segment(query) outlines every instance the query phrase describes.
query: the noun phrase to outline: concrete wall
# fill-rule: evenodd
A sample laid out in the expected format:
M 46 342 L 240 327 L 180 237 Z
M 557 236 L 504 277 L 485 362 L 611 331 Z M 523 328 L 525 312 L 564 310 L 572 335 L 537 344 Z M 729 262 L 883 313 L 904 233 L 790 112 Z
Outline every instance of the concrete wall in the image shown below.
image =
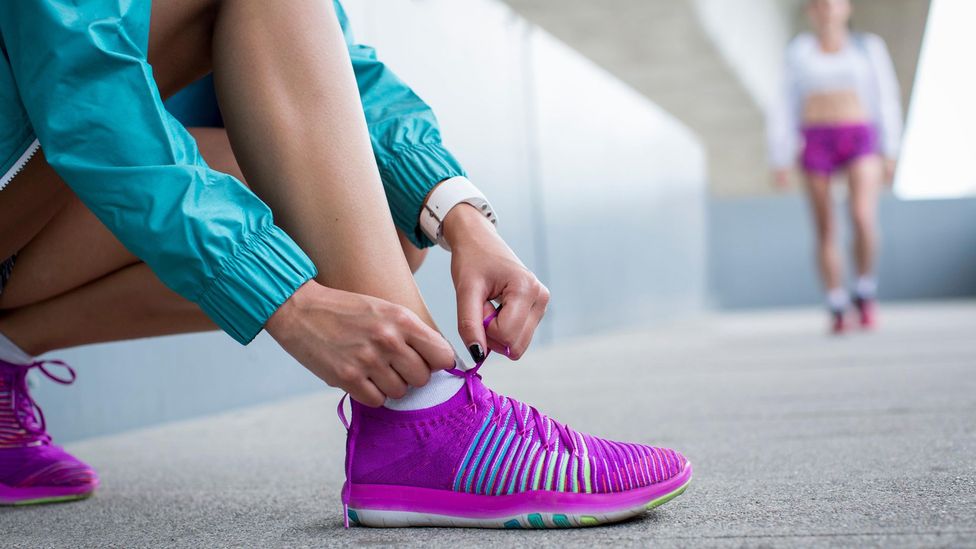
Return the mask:
M 782 63 L 783 53 L 789 41 L 795 34 L 795 17 L 799 0 L 755 0 L 732 2 L 725 0 L 694 0 L 693 4 L 704 29 L 719 52 L 758 105 L 765 110 L 776 104 L 782 91 Z
M 500 215 L 500 229 L 519 255 L 553 289 L 552 311 L 542 327 L 542 343 L 599 330 L 656 322 L 698 309 L 705 299 L 705 177 L 703 148 L 694 136 L 672 117 L 493 0 L 348 0 L 348 12 L 362 42 L 370 43 L 438 111 L 446 141 L 466 165 L 473 180 L 487 192 Z M 79 369 L 79 380 L 70 389 L 39 381 L 35 397 L 44 407 L 52 434 L 62 441 L 251 404 L 324 387 L 263 335 L 245 349 L 220 334 L 204 334 L 88 347 L 55 353 Z M 447 254 L 436 249 L 417 277 L 437 321 L 456 342 L 454 299 Z
M 723 195 L 750 193 L 766 182 L 756 180 L 756 166 L 765 166 L 763 113 L 702 24 L 695 0 L 503 0 L 520 13 L 619 78 L 678 118 L 702 138 L 708 155 L 709 184 L 713 192 Z M 713 6 L 733 10 L 752 0 L 719 1 Z
M 823 299 L 814 259 L 813 234 L 805 198 L 798 193 L 790 195 L 711 200 L 709 204 L 709 284 L 714 305 L 724 308 L 739 308 L 820 304 Z M 880 214 L 883 239 L 878 272 L 880 298 L 885 299 L 922 299 L 976 296 L 976 199 L 902 201 L 889 194 L 882 199 Z M 850 250 L 850 231 L 844 203 L 837 201 L 835 213 L 841 221 L 840 241 L 846 250 Z M 850 277 L 850 254 L 845 254 Z
M 705 174 L 703 150 L 693 135 L 672 117 L 637 93 L 543 33 L 535 33 L 530 43 L 534 65 L 534 107 L 537 124 L 537 154 L 547 261 L 545 276 L 553 295 L 551 328 L 555 338 L 592 333 L 597 330 L 631 326 L 696 311 L 703 306 L 705 278 Z

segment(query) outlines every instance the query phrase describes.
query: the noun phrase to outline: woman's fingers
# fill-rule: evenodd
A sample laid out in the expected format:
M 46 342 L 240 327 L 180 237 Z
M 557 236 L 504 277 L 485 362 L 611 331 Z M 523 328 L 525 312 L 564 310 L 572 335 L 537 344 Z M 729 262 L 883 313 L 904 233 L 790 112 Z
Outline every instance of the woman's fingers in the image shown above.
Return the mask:
M 422 358 L 429 370 L 433 371 L 453 368 L 455 364 L 455 356 L 453 348 L 442 335 L 422 322 L 414 314 L 411 319 L 401 323 L 404 329 L 404 341 Z
M 507 356 L 516 359 L 514 347 L 524 328 L 532 302 L 526 291 L 519 289 L 502 296 L 502 306 L 496 318 L 488 326 L 488 336 L 496 342 L 508 348 Z
M 426 325 L 415 313 L 404 307 L 372 297 L 328 288 L 309 280 L 268 321 L 265 328 L 290 354 L 328 384 L 346 390 L 358 401 L 371 406 L 381 406 L 386 398 L 402 398 L 410 386 L 421 387 L 429 381 L 431 371 L 455 367 L 454 351 L 448 342 L 434 329 Z
M 353 386 L 346 388 L 351 397 L 355 400 L 367 406 L 374 407 L 379 407 L 383 405 L 385 401 L 385 395 L 373 382 L 368 379 L 364 379 Z
M 401 377 L 393 366 L 388 364 L 377 364 L 369 375 L 369 379 L 382 393 L 385 397 L 395 399 L 403 398 L 406 394 L 408 386 L 406 382 Z
M 411 387 L 421 387 L 427 384 L 430 378 L 431 371 L 424 359 L 409 345 L 403 345 L 397 358 L 393 363 L 393 367 L 402 379 Z
M 488 348 L 492 351 L 507 356 L 509 353 L 509 346 L 493 338 L 489 335 L 498 331 L 497 322 L 498 321 L 497 316 L 491 320 L 491 321 L 486 328 L 486 336 Z M 488 318 L 491 314 L 495 312 L 495 306 L 490 302 L 484 302 L 483 318 Z
M 522 331 L 514 346 L 515 349 L 518 354 L 515 358 L 523 356 L 526 352 L 534 337 L 534 334 L 544 315 L 548 304 L 548 298 L 544 301 L 540 300 L 533 303 Z
M 504 296 L 503 306 L 497 318 L 488 326 L 487 335 L 494 343 L 493 349 L 501 352 L 513 360 L 519 359 L 525 352 L 544 314 L 549 301 L 549 292 L 541 283 L 533 280 L 522 287 L 516 288 Z M 503 345 L 504 349 L 496 348 Z
M 495 340 L 489 336 L 487 339 L 488 343 L 488 348 L 492 351 L 502 355 L 508 356 L 510 351 L 509 346 Z
M 475 363 L 483 360 L 487 343 L 483 322 L 486 315 L 485 306 L 491 307 L 487 302 L 486 290 L 484 285 L 479 281 L 457 285 L 458 320 L 458 332 Z

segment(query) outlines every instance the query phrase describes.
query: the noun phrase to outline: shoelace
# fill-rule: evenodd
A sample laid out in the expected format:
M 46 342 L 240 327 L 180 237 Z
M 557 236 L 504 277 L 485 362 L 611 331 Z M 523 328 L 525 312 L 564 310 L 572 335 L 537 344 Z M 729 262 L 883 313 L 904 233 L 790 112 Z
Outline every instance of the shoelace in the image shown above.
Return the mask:
M 490 391 L 493 408 L 493 420 L 496 424 L 505 417 L 504 412 L 506 408 L 511 409 L 514 421 L 517 426 L 516 435 L 524 436 L 534 431 L 538 434 L 541 446 L 548 450 L 552 450 L 557 440 L 561 441 L 564 447 L 574 454 L 577 452 L 577 443 L 571 429 L 566 425 L 548 417 L 532 406 L 526 405 L 514 399 Z M 553 426 L 551 430 L 546 429 L 546 420 Z M 522 406 L 526 407 L 527 411 L 523 413 Z
M 490 391 L 493 413 L 493 421 L 497 422 L 505 417 L 502 412 L 507 408 L 511 410 L 518 428 L 517 435 L 523 436 L 531 431 L 533 426 L 543 446 L 548 449 L 552 448 L 555 441 L 552 436 L 554 434 L 561 440 L 566 448 L 575 453 L 576 449 L 576 442 L 570 431 L 569 427 L 545 416 L 534 407 L 526 405 L 528 411 L 523 413 L 522 408 L 523 404 L 516 400 L 499 394 L 494 391 Z M 477 363 L 470 370 L 462 370 L 457 367 L 446 371 L 451 374 L 463 378 L 473 410 L 477 410 L 477 404 L 473 395 L 473 378 L 481 379 L 479 371 L 491 352 L 489 348 L 485 355 L 485 359 Z M 500 311 L 500 306 L 484 319 L 484 327 L 487 328 L 491 321 L 495 319 Z M 546 429 L 546 419 L 553 425 L 551 430 Z
M 64 385 L 68 385 L 76 381 L 77 375 L 73 368 L 61 360 L 40 360 L 19 368 L 15 375 L 13 385 L 10 389 L 12 406 L 14 418 L 25 433 L 36 436 L 43 443 L 50 442 L 50 437 L 46 432 L 46 420 L 40 407 L 33 399 L 28 390 L 26 378 L 29 371 L 35 368 L 48 378 L 57 383 Z M 65 378 L 59 377 L 47 369 L 48 365 L 63 367 L 71 377 Z M 0 443 L 13 441 L 0 440 Z
M 503 416 L 501 412 L 506 407 L 511 408 L 518 429 L 517 434 L 522 437 L 534 428 L 544 447 L 551 449 L 555 440 L 551 437 L 554 433 L 572 453 L 576 453 L 576 443 L 569 427 L 545 416 L 534 407 L 526 405 L 528 411 L 523 413 L 521 403 L 511 398 L 500 395 L 494 391 L 490 391 L 493 406 L 492 421 L 498 422 Z M 481 379 L 479 371 L 491 353 L 488 348 L 482 361 L 476 363 L 471 369 L 465 370 L 456 367 L 445 371 L 451 374 L 463 378 L 472 410 L 477 410 L 477 403 L 474 398 L 473 379 Z M 343 514 L 345 528 L 349 528 L 349 520 L 348 505 L 351 493 L 351 466 L 356 445 L 350 444 L 347 449 L 345 468 L 346 477 L 342 493 Z M 337 415 L 348 433 L 351 429 L 351 425 L 345 414 L 344 407 L 348 392 L 340 400 L 337 409 Z M 498 307 L 482 321 L 486 330 L 499 313 L 502 307 Z M 546 418 L 551 423 L 552 431 L 546 430 Z

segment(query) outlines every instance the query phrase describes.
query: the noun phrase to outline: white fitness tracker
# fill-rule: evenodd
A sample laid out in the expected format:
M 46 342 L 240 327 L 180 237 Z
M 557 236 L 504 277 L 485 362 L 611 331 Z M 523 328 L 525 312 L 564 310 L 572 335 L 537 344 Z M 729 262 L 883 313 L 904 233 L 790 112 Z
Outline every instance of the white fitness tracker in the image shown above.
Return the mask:
M 443 235 L 443 220 L 451 209 L 458 204 L 465 203 L 472 205 L 486 217 L 493 224 L 497 225 L 497 218 L 490 204 L 484 194 L 471 182 L 466 177 L 458 176 L 443 180 L 430 194 L 420 214 L 420 227 L 426 236 L 446 250 L 451 250 Z

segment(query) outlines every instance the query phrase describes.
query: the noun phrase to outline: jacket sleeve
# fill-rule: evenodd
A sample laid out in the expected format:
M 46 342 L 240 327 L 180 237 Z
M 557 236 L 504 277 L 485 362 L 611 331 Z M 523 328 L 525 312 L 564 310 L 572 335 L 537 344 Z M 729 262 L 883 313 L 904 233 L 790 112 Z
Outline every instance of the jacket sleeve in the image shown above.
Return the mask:
M 773 98 L 773 103 L 768 113 L 767 120 L 767 144 L 769 161 L 773 168 L 789 168 L 795 163 L 798 151 L 799 123 L 799 114 L 801 99 L 796 80 L 796 59 L 799 39 L 795 39 L 788 47 L 784 57 L 782 80 L 779 95 Z
M 466 175 L 458 160 L 443 146 L 438 122 L 431 108 L 383 63 L 379 61 L 373 48 L 355 43 L 347 17 L 339 1 L 334 0 L 335 9 L 345 36 L 360 94 L 375 156 L 395 223 L 417 247 L 424 248 L 434 244 L 421 230 L 419 224 L 421 210 L 426 196 L 439 182 L 452 177 Z
M 269 208 L 235 178 L 209 169 L 187 131 L 165 111 L 147 59 L 150 2 L 118 0 L 64 1 L 54 0 L 0 1 L 0 29 L 21 98 L 48 162 L 82 201 L 130 251 L 147 263 L 167 286 L 200 306 L 220 327 L 241 343 L 248 343 L 262 328 L 268 317 L 301 285 L 316 274 L 313 264 L 292 239 L 274 224 Z
M 874 118 L 879 131 L 881 153 L 888 158 L 897 158 L 899 153 L 903 126 L 903 122 L 900 90 L 892 60 L 883 39 L 876 35 L 869 34 L 864 37 L 865 47 L 875 84 L 875 91 Z

